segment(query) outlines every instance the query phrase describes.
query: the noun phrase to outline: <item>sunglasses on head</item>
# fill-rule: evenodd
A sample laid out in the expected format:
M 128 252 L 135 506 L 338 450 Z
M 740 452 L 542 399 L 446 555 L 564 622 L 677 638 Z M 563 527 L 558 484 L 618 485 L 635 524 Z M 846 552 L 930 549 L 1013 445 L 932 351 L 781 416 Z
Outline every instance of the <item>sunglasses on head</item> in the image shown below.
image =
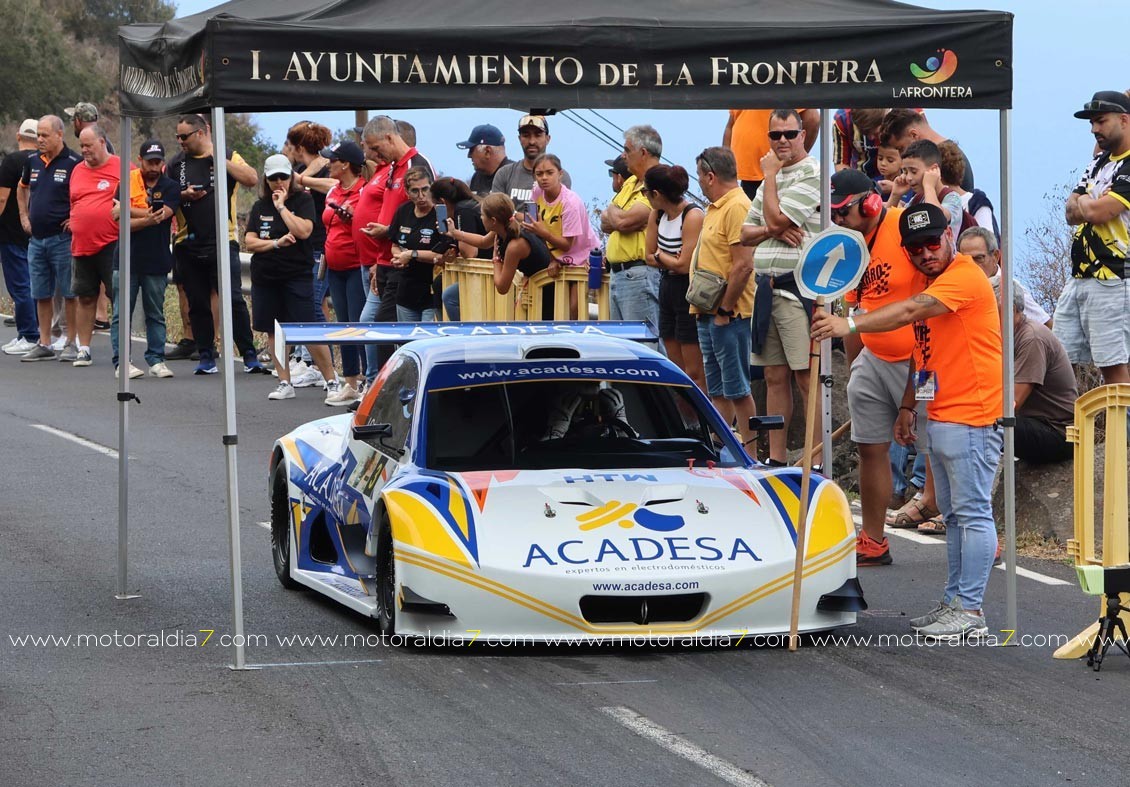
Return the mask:
M 768 132 L 769 139 L 773 141 L 778 141 L 783 138 L 790 141 L 796 139 L 802 131 L 798 129 L 791 129 L 789 130 L 776 130 Z
M 1113 102 L 1102 100 L 1094 100 L 1087 102 L 1084 106 L 1083 111 L 1088 112 L 1097 112 L 1123 114 L 1127 113 L 1127 109 L 1123 106 Z
M 927 238 L 920 243 L 908 244 L 903 246 L 908 255 L 916 255 L 920 254 L 925 250 L 936 251 L 942 247 L 942 236 L 935 236 L 937 237 Z

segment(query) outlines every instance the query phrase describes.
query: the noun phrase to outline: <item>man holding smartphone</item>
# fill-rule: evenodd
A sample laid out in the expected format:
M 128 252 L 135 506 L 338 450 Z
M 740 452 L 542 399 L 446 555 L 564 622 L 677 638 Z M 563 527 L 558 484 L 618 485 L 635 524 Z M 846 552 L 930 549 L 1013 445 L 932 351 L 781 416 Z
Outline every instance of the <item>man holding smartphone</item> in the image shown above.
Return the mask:
M 168 379 L 174 375 L 165 362 L 166 327 L 164 306 L 167 277 L 173 266 L 170 238 L 172 218 L 181 204 L 179 184 L 165 174 L 165 148 L 158 138 L 142 143 L 139 154 L 139 168 L 131 171 L 130 184 L 131 273 L 128 300 L 129 312 L 131 316 L 140 291 L 146 327 L 146 347 L 144 358 L 149 367 L 149 376 Z M 111 332 L 114 367 L 118 369 L 119 347 L 119 315 L 121 311 L 119 271 L 115 269 L 113 276 L 114 305 Z M 144 372 L 131 363 L 128 372 L 131 379 L 143 376 Z

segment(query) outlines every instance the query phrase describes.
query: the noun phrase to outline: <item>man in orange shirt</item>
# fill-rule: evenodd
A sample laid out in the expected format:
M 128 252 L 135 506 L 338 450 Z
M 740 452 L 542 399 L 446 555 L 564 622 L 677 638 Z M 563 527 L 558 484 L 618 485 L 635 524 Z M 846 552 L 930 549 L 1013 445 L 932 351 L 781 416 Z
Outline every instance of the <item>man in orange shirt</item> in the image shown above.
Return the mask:
M 729 119 L 724 129 L 722 145 L 732 151 L 736 159 L 740 184 L 748 197 L 752 200 L 764 178 L 760 161 L 770 149 L 768 135 L 771 109 L 729 110 Z M 802 119 L 805 152 L 810 152 L 815 144 L 820 129 L 820 111 L 815 109 L 795 109 Z
M 891 331 L 848 336 L 844 342 L 852 362 L 847 391 L 853 438 L 859 449 L 859 474 L 863 525 L 856 546 L 857 565 L 886 565 L 892 562 L 888 541 L 884 534 L 884 517 L 892 486 L 891 465 L 888 456 L 893 430 L 908 377 L 910 358 L 914 345 L 914 330 L 909 324 Z M 900 208 L 887 209 L 873 181 L 859 169 L 844 169 L 831 176 L 831 214 L 834 224 L 863 234 L 870 251 L 870 263 L 855 291 L 848 294 L 848 300 L 855 305 L 853 316 L 869 313 L 888 304 L 903 301 L 925 289 L 926 277 L 912 265 L 902 246 L 899 231 Z
M 947 217 L 938 206 L 926 204 L 905 211 L 898 222 L 902 244 L 914 265 L 927 276 L 928 286 L 921 294 L 856 317 L 839 318 L 818 310 L 813 321 L 813 337 L 819 340 L 856 333 L 886 332 L 914 323 L 915 346 L 913 371 L 907 382 L 895 427 L 895 438 L 904 445 L 916 439 L 916 401 L 927 401 L 927 434 L 938 504 L 946 521 L 948 578 L 941 602 L 927 614 L 910 621 L 912 629 L 931 639 L 956 640 L 988 634 L 981 605 L 998 543 L 991 505 L 992 481 L 1001 457 L 1002 435 L 995 423 L 1003 408 L 1001 328 L 998 308 L 991 284 L 971 258 L 957 253 Z

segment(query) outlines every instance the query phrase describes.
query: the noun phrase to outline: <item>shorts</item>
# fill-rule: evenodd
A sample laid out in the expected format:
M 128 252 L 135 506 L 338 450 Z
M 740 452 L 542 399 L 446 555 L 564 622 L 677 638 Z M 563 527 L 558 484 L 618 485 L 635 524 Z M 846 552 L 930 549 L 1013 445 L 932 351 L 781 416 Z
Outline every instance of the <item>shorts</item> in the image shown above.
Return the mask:
M 74 257 L 72 272 L 72 291 L 76 297 L 92 298 L 98 296 L 100 285 L 104 285 L 108 294 L 113 292 L 113 276 L 117 255 L 117 242 L 108 245 L 92 255 Z
M 703 358 L 708 394 L 712 397 L 733 400 L 742 399 L 750 394 L 749 368 L 748 363 L 751 341 L 751 321 L 747 318 L 734 318 L 726 326 L 715 326 L 713 315 L 698 315 L 697 320 L 698 339 Z
M 659 336 L 666 341 L 672 339 L 681 343 L 696 344 L 698 340 L 698 333 L 695 316 L 690 313 L 686 295 L 689 285 L 689 275 L 665 275 L 660 279 L 659 294 Z
M 1055 308 L 1053 332 L 1064 346 L 1072 364 L 1092 364 L 1101 368 L 1126 364 L 1130 358 L 1130 297 L 1130 280 L 1114 280 L 1080 279 L 1070 278 L 1066 283 Z
M 251 290 L 252 310 L 252 326 L 256 331 L 273 334 L 275 321 L 284 322 L 314 322 L 313 289 L 313 276 L 261 284 L 252 282 Z
M 852 364 L 847 389 L 848 408 L 851 420 L 851 440 L 858 444 L 879 444 L 892 442 L 894 426 L 906 387 L 909 373 L 909 361 L 891 362 L 880 359 L 865 347 Z M 925 402 L 917 402 L 919 440 L 924 439 L 926 421 Z
M 65 298 L 73 298 L 72 281 L 73 258 L 70 251 L 71 243 L 71 233 L 63 232 L 56 235 L 41 239 L 32 237 L 29 241 L 28 258 L 30 278 L 30 295 L 35 301 L 53 298 L 57 294 Z
M 806 370 L 810 367 L 810 349 L 811 345 L 809 317 L 802 303 L 774 290 L 772 304 L 772 312 L 767 336 L 761 353 L 752 355 L 750 359 L 753 364 L 759 366 L 781 366 L 788 365 L 793 371 Z

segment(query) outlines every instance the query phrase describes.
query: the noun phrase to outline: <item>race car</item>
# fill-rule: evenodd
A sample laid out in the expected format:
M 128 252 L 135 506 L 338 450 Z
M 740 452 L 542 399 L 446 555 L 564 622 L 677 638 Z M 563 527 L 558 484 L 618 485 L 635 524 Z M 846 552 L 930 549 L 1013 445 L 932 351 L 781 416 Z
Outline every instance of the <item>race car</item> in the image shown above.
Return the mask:
M 789 631 L 801 482 L 799 469 L 765 467 L 751 459 L 730 427 L 694 383 L 662 354 L 634 340 L 632 324 L 582 323 L 279 326 L 279 343 L 407 341 L 393 354 L 354 412 L 308 422 L 275 442 L 269 464 L 272 551 L 276 575 L 285 588 L 308 587 L 377 620 L 380 631 L 441 641 L 470 636 L 542 642 L 693 636 L 700 639 L 776 634 Z M 855 531 L 847 498 L 832 480 L 812 475 L 799 619 L 801 633 L 853 624 L 865 604 L 856 578 Z

